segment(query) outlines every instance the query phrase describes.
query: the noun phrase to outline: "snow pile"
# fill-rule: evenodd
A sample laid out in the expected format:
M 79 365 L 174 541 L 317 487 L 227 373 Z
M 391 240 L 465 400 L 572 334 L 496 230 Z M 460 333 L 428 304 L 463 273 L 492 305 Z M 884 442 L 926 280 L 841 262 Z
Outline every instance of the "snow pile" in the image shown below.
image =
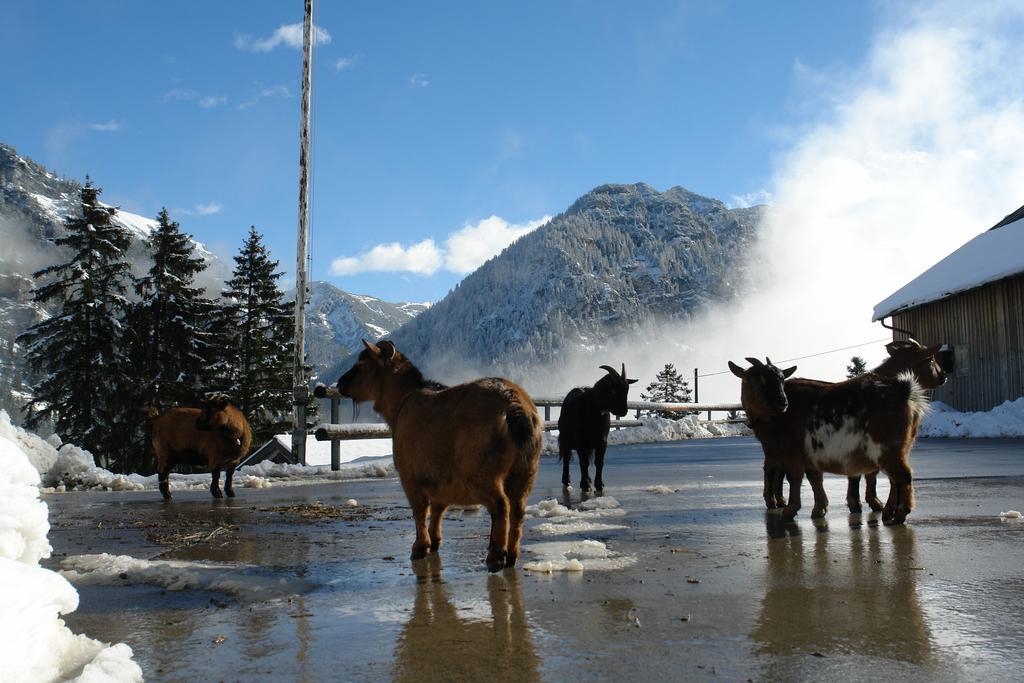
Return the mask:
M 221 592 L 238 597 L 258 595 L 261 599 L 296 593 L 307 588 L 305 582 L 289 582 L 282 578 L 259 574 L 255 568 L 239 564 L 169 560 L 146 560 L 124 555 L 102 553 L 67 557 L 61 563 L 61 576 L 77 585 L 121 586 L 135 584 L 154 585 L 171 591 L 192 590 L 205 590 Z
M 636 563 L 636 558 L 628 555 L 620 555 L 608 549 L 605 543 L 590 539 L 580 541 L 536 543 L 523 547 L 536 558 L 524 564 L 523 569 L 533 572 L 550 573 L 559 571 L 574 572 L 581 572 L 585 570 L 611 570 L 624 568 Z
M 644 490 L 649 493 L 658 494 L 673 494 L 677 492 L 676 489 L 663 485 L 653 485 L 645 488 Z
M 587 533 L 625 528 L 624 526 L 595 520 L 611 517 L 621 517 L 626 514 L 615 498 L 608 496 L 591 499 L 581 503 L 577 509 L 571 509 L 559 503 L 554 499 L 547 499 L 526 508 L 527 517 L 537 519 L 546 519 L 544 523 L 537 525 L 532 529 L 546 535 L 564 535 L 574 533 Z
M 986 412 L 974 412 L 964 413 L 956 411 L 941 402 L 933 401 L 931 405 L 932 410 L 922 421 L 919 431 L 919 437 L 1024 437 L 1024 396 L 1013 401 L 1007 401 Z
M 132 659 L 132 649 L 125 644 L 109 645 L 70 631 L 59 616 L 73 611 L 78 607 L 78 593 L 61 575 L 39 566 L 39 560 L 48 557 L 52 550 L 48 540 L 48 508 L 38 499 L 40 478 L 35 466 L 38 459 L 29 457 L 15 440 L 8 438 L 10 423 L 5 413 L 0 423 L 0 572 L 0 661 L 4 667 L 3 679 L 13 681 L 46 681 L 71 679 L 81 681 L 142 681 L 142 671 Z
M 615 422 L 612 422 L 612 429 L 609 433 L 609 445 L 622 445 L 691 439 L 715 438 L 750 435 L 751 431 L 744 423 L 704 422 L 696 415 L 687 415 L 681 419 L 675 420 L 653 416 L 645 416 L 640 418 L 644 425 L 637 427 L 614 428 Z M 545 432 L 543 451 L 549 454 L 558 454 L 557 431 Z
M 1000 513 L 1000 518 L 1005 519 L 1020 519 L 1022 516 L 1022 512 L 1014 510 L 1010 510 L 1008 511 Z
M 290 464 L 280 464 L 267 461 L 241 468 L 237 472 L 276 481 L 298 481 L 314 479 L 325 480 L 344 480 L 374 478 L 384 478 L 396 475 L 392 458 L 388 456 L 368 459 L 355 462 L 343 463 L 338 471 L 332 471 L 329 465 L 319 466 L 306 466 Z

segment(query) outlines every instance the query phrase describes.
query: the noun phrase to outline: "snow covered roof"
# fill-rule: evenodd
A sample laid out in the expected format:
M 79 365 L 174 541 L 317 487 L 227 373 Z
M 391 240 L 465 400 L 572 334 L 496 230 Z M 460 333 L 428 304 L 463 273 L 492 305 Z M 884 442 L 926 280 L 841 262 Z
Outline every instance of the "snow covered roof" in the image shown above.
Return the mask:
M 913 308 L 1002 279 L 1024 273 L 1024 205 L 987 231 L 977 236 L 915 278 L 875 306 L 872 320 L 877 321 L 897 312 Z

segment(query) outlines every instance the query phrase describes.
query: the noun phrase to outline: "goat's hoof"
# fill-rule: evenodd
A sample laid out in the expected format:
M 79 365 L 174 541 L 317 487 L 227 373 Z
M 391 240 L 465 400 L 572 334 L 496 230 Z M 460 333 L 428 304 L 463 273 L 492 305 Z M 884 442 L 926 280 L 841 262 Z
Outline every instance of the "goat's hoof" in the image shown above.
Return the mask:
M 507 554 L 504 565 L 504 568 L 513 568 L 515 565 L 518 557 L 517 553 L 510 551 Z
M 580 487 L 581 491 L 588 492 L 592 491 L 591 490 L 591 486 L 589 482 L 584 482 L 586 483 L 581 483 Z
M 223 493 L 218 489 L 216 490 L 211 490 L 211 492 L 214 498 L 219 498 L 217 499 L 223 498 Z
M 812 508 L 811 519 L 822 519 L 826 516 L 827 512 L 827 508 L 824 507 L 820 508 Z
M 604 488 L 604 487 L 603 483 L 599 483 L 595 484 L 595 491 L 598 492 L 603 492 Z
M 411 551 L 410 558 L 412 560 L 417 560 L 425 558 L 427 554 L 427 546 L 419 547 L 414 546 Z
M 878 512 L 882 511 L 884 507 L 880 500 L 876 498 L 870 498 L 866 501 L 872 511 Z
M 430 547 L 430 552 L 437 552 L 439 548 L 441 543 L 441 539 L 436 539 L 431 542 Z
M 848 500 L 847 502 L 850 513 L 855 514 L 859 514 L 863 511 L 861 502 L 859 501 Z
M 783 509 L 781 514 L 783 521 L 790 521 L 794 520 L 798 511 L 796 507 L 787 506 Z
M 494 573 L 502 570 L 505 566 L 506 559 L 500 555 L 495 557 L 488 557 L 486 564 L 489 572 Z
M 236 494 L 235 493 L 233 489 L 226 489 L 225 492 L 226 496 L 230 498 L 234 498 Z

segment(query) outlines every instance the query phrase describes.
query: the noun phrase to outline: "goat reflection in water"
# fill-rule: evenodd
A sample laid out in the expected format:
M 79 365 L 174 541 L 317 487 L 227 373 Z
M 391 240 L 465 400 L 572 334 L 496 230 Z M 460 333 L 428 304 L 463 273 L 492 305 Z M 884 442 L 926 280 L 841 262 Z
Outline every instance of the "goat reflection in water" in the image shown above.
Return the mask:
M 437 555 L 429 555 L 423 559 L 412 562 L 418 583 L 412 614 L 402 630 L 396 650 L 395 680 L 423 682 L 426 671 L 430 680 L 495 680 L 540 681 L 539 660 L 534 651 L 517 572 L 488 576 L 486 591 L 490 618 L 467 605 L 457 606 L 452 603 L 447 586 L 441 573 L 441 558 Z
M 917 562 L 915 530 L 906 526 L 886 527 L 879 525 L 875 514 L 867 525 L 851 524 L 848 535 L 850 545 L 848 558 L 838 546 L 844 541 L 843 529 L 831 532 L 826 520 L 817 520 L 806 535 L 798 525 L 780 522 L 777 515 L 766 515 L 768 533 L 765 590 L 760 614 L 751 635 L 759 654 L 849 656 L 881 658 L 923 665 L 935 663 L 931 634 L 918 597 L 916 576 Z M 786 668 L 766 673 L 766 678 L 791 678 L 799 672 Z M 791 664 L 773 657 L 765 659 L 784 668 Z

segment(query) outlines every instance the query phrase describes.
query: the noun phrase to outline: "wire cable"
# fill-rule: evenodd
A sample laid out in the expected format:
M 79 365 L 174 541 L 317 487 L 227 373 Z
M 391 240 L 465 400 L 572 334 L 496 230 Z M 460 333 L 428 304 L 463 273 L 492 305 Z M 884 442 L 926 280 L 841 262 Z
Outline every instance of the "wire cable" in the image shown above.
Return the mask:
M 773 363 L 777 365 L 785 363 L 817 357 L 870 345 L 888 341 L 888 337 L 883 339 L 875 340 L 858 344 L 820 352 L 798 357 L 790 358 L 778 361 Z M 707 377 L 725 374 L 730 374 L 730 370 L 697 375 L 698 378 Z

